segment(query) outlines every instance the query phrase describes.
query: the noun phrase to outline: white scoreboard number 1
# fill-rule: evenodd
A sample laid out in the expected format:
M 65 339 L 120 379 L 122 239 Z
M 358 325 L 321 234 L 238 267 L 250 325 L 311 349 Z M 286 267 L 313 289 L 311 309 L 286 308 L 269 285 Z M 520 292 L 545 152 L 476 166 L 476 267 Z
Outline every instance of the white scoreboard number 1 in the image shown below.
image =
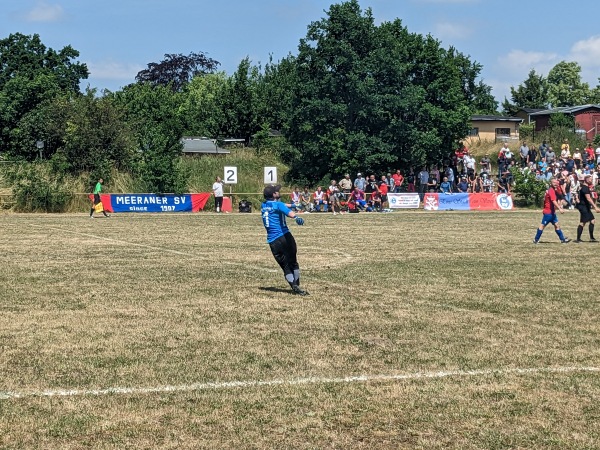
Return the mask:
M 237 184 L 237 167 L 230 166 L 226 166 L 225 168 L 224 166 L 224 175 L 223 180 L 225 184 Z
M 277 183 L 277 167 L 264 167 L 264 184 L 273 184 Z

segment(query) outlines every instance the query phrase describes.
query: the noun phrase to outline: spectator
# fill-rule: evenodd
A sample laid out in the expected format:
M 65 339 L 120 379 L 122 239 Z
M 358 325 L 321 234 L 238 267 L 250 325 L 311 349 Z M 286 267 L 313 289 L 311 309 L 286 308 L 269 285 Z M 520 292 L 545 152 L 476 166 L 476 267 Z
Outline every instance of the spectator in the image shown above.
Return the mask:
M 344 178 L 339 182 L 339 187 L 343 195 L 344 200 L 347 200 L 352 190 L 352 182 L 349 174 L 345 174 Z
M 441 193 L 449 194 L 452 193 L 452 184 L 449 180 L 447 176 L 446 175 L 443 179 L 442 183 L 440 185 L 439 189 Z
M 367 194 L 368 199 L 370 199 L 370 195 L 374 194 L 372 193 L 378 190 L 377 183 L 373 174 L 371 174 L 367 180 L 365 190 L 364 190 L 366 195 Z
M 420 171 L 418 175 L 419 185 L 419 192 L 421 195 L 421 200 L 423 200 L 424 193 L 427 191 L 427 186 L 429 179 L 430 175 L 425 166 L 424 165 L 421 171 Z
M 395 182 L 391 173 L 388 173 L 386 178 L 386 182 L 388 187 L 388 192 L 394 192 Z
M 572 172 L 575 168 L 575 161 L 571 155 L 569 155 L 565 164 L 564 168 L 568 173 Z
M 473 173 L 475 172 L 475 166 L 476 162 L 475 158 L 471 156 L 468 152 L 466 152 L 463 158 L 463 162 L 466 169 L 466 174 Z
M 469 182 L 468 182 L 466 177 L 464 176 L 463 176 L 458 184 L 458 192 L 461 193 L 468 193 L 469 191 Z
M 454 187 L 455 183 L 455 175 L 453 169 L 450 167 L 446 167 L 444 171 L 444 175 L 448 178 L 448 182 L 450 183 L 451 187 Z
M 341 215 L 340 200 L 339 198 L 341 193 L 336 181 L 337 180 L 331 180 L 331 182 L 327 192 L 328 199 L 329 205 L 333 213 L 333 215 L 337 215 L 339 211 Z M 337 207 L 337 212 L 336 210 Z
M 408 184 L 407 189 L 408 192 L 412 192 L 414 193 L 416 191 L 415 186 L 416 178 L 413 167 L 410 167 L 407 175 L 406 180 Z
M 595 153 L 597 166 L 600 166 L 600 145 L 596 148 Z
M 539 145 L 539 149 L 540 159 L 545 158 L 546 158 L 546 154 L 549 148 L 545 140 L 544 140 L 540 146 Z
M 538 153 L 536 148 L 533 144 L 529 149 L 528 159 L 528 163 L 530 164 L 534 164 L 535 165 L 537 161 L 537 157 Z
M 438 188 L 438 184 L 437 179 L 434 175 L 430 173 L 427 184 L 427 188 L 428 192 L 433 193 L 437 192 Z
M 572 157 L 573 160 L 576 168 L 578 169 L 582 168 L 582 155 L 579 149 L 580 148 L 575 148 L 575 150 Z
M 398 169 L 394 175 L 393 174 L 394 186 L 394 193 L 396 193 L 401 192 L 401 188 L 404 182 L 404 178 L 401 172 L 402 171 Z
M 566 163 L 569 157 L 571 157 L 570 146 L 569 148 L 568 140 L 565 139 L 565 143 L 562 144 L 560 157 L 563 162 Z
M 508 178 L 509 172 L 505 171 L 499 179 L 498 182 L 498 190 L 497 188 L 498 193 L 510 194 L 510 184 Z
M 301 206 L 305 213 L 308 213 L 313 210 L 313 206 L 314 206 L 313 202 L 311 202 L 311 194 L 308 186 L 305 186 L 303 191 L 301 194 L 301 198 L 300 202 Z
M 222 212 L 223 198 L 223 183 L 220 178 L 221 177 L 217 176 L 212 186 L 213 193 L 215 201 L 215 210 L 218 214 Z
M 570 186 L 571 194 L 571 204 L 568 209 L 574 209 L 576 205 L 580 203 L 579 194 L 581 186 L 578 174 L 571 174 L 569 177 Z
M 371 203 L 375 211 L 381 211 L 383 202 L 381 193 L 379 190 L 375 190 L 372 194 L 369 203 Z
M 313 197 L 314 208 L 317 212 L 321 212 L 322 211 L 327 212 L 328 208 L 327 199 L 324 191 L 323 191 L 321 186 L 318 186 L 316 191 L 314 192 Z
M 555 163 L 556 156 L 552 148 L 553 147 L 548 147 L 548 149 L 546 153 L 546 162 L 547 162 L 549 166 Z
M 359 190 L 364 191 L 366 186 L 366 180 L 367 179 L 363 178 L 362 173 L 358 172 L 357 177 L 354 181 L 354 187 L 358 188 Z
M 491 161 L 488 153 L 480 160 L 480 171 L 484 172 L 491 173 Z
M 433 165 L 433 167 L 430 171 L 430 178 L 433 177 L 434 177 L 436 181 L 436 185 L 438 185 L 439 184 L 441 179 L 440 176 L 440 172 L 437 165 Z
M 493 189 L 494 183 L 491 177 L 491 176 L 488 175 L 484 173 L 482 176 L 482 182 L 483 192 L 485 193 L 489 193 L 493 192 Z
M 294 211 L 294 212 L 298 212 L 302 209 L 301 200 L 301 194 L 298 187 L 296 186 L 295 186 L 292 191 L 291 196 L 291 202 L 290 209 Z
M 524 140 L 519 150 L 521 166 L 523 168 L 527 166 L 529 154 L 529 147 L 528 147 L 526 142 Z
M 477 175 L 474 179 L 473 183 L 472 184 L 472 192 L 477 194 L 483 192 L 483 186 L 482 177 L 484 173 L 487 177 L 487 175 L 486 171 L 485 173 L 484 171 L 482 175 Z
M 380 196 L 380 205 L 383 209 L 387 207 L 389 185 L 387 184 L 387 180 L 385 176 L 382 176 L 380 183 L 379 181 L 378 189 Z
M 349 203 L 351 203 L 357 207 L 361 209 L 364 209 L 366 205 L 365 197 L 365 193 L 357 187 L 355 187 L 350 196 Z

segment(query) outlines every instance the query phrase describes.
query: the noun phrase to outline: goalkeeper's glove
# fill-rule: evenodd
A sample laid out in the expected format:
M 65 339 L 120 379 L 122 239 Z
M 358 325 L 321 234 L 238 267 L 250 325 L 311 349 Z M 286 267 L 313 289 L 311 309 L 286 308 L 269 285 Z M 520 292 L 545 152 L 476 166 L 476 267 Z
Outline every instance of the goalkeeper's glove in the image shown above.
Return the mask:
M 300 217 L 295 217 L 295 222 L 296 220 L 297 225 L 301 226 L 304 225 L 304 219 Z

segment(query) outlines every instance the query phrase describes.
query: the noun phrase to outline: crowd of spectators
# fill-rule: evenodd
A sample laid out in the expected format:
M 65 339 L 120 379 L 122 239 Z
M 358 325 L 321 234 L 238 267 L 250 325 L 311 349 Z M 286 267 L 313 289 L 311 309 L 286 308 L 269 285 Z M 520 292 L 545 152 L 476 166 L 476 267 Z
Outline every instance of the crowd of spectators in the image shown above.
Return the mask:
M 572 152 L 569 142 L 565 139 L 558 154 L 544 141 L 538 146 L 523 141 L 516 155 L 505 142 L 497 153 L 497 172 L 492 174 L 492 159 L 488 153 L 477 160 L 464 145 L 452 153 L 442 165 L 423 166 L 418 173 L 412 166 L 404 173 L 400 170 L 379 176 L 372 174 L 365 177 L 359 172 L 353 181 L 348 173 L 338 182 L 332 179 L 328 187 L 319 186 L 312 192 L 307 185 L 301 193 L 298 187 L 294 188 L 291 200 L 292 208 L 299 212 L 330 212 L 334 214 L 359 211 L 386 211 L 388 207 L 388 193 L 411 192 L 418 192 L 423 200 L 425 193 L 490 193 L 494 192 L 510 194 L 514 183 L 513 173 L 515 169 L 532 172 L 538 180 L 558 179 L 564 195 L 564 200 L 570 208 L 576 203 L 580 182 L 588 174 L 593 176 L 594 185 L 597 185 L 600 162 L 600 147 L 594 149 L 590 143 L 582 150 L 575 148 Z

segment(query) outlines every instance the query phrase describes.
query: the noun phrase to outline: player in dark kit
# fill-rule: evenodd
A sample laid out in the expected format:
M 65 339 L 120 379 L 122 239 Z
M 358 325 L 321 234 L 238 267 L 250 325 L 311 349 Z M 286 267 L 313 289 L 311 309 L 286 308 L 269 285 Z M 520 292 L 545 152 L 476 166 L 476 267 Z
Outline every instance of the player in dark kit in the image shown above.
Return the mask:
M 580 213 L 580 222 L 577 231 L 577 238 L 576 243 L 580 243 L 583 242 L 581 238 L 585 225 L 589 223 L 589 230 L 590 242 L 594 243 L 598 242 L 594 237 L 595 218 L 592 211 L 600 212 L 594 201 L 592 194 L 593 188 L 592 175 L 586 175 L 582 184 L 579 195 L 579 202 L 576 206 Z
M 282 269 L 286 280 L 290 285 L 294 294 L 303 296 L 309 293 L 300 288 L 300 271 L 297 259 L 297 248 L 295 240 L 287 226 L 286 221 L 286 216 L 295 220 L 298 225 L 304 225 L 304 220 L 296 215 L 287 205 L 280 201 L 280 185 L 265 187 L 264 192 L 265 201 L 261 206 L 261 212 L 263 223 L 267 232 L 267 242 L 271 249 L 273 256 Z

